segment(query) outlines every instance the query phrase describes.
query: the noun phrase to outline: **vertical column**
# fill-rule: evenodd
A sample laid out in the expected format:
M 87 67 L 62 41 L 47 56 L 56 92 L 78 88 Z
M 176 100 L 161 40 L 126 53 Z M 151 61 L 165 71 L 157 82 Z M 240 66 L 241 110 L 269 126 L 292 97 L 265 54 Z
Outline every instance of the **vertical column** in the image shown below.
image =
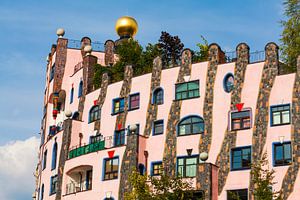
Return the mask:
M 115 43 L 111 40 L 107 40 L 105 43 L 105 65 L 108 66 L 112 66 L 114 62 L 114 53 Z
M 293 191 L 294 189 L 294 185 L 299 171 L 300 163 L 300 151 L 299 147 L 300 135 L 300 56 L 299 54 L 297 61 L 297 71 L 295 79 L 293 91 L 292 106 L 292 116 L 291 135 L 292 155 L 293 161 L 291 165 L 289 167 L 282 182 L 282 186 L 281 190 L 280 195 L 283 200 L 288 199 L 288 198 Z
M 88 37 L 83 37 L 81 40 L 81 51 L 82 57 L 83 59 L 86 54 L 86 52 L 84 50 L 85 46 L 91 46 L 91 39 Z
M 274 43 L 268 43 L 265 48 L 265 63 L 263 69 L 262 75 L 256 107 L 255 114 L 255 118 L 253 130 L 252 143 L 252 161 L 254 164 L 261 158 L 266 140 L 268 126 L 269 118 L 269 99 L 270 95 L 276 76 L 278 73 L 278 46 Z M 254 186 L 252 182 L 252 177 L 250 177 L 249 195 L 249 199 L 252 199 L 253 195 L 253 190 Z
M 53 92 L 57 94 L 60 90 L 62 85 L 62 81 L 64 76 L 65 67 L 67 56 L 67 48 L 68 40 L 64 38 L 58 38 L 57 42 L 56 53 L 55 67 L 54 76 Z
M 164 172 L 169 176 L 175 176 L 176 166 L 176 151 L 177 139 L 176 128 L 177 124 L 180 119 L 180 114 L 182 101 L 181 100 L 177 100 L 172 102 L 169 113 L 168 117 L 166 135 L 166 139 L 164 149 L 163 160 L 163 164 Z M 179 70 L 179 74 L 178 74 L 176 83 L 181 83 L 185 82 L 184 77 L 185 76 L 190 76 L 191 72 L 192 64 L 191 60 L 192 56 L 191 55 L 191 51 L 188 49 L 184 49 L 181 56 L 181 61 L 182 63 Z

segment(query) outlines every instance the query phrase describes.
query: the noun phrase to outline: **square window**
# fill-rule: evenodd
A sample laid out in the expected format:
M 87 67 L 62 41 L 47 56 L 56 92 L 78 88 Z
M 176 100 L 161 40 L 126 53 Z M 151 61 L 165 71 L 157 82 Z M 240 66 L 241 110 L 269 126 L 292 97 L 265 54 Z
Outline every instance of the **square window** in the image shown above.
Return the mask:
M 199 80 L 195 81 L 194 81 L 182 83 L 176 84 L 175 91 L 175 99 L 178 100 L 182 100 L 192 98 L 199 97 Z
M 138 109 L 139 107 L 140 99 L 140 95 L 138 94 L 132 94 L 134 95 L 130 95 L 129 98 L 129 110 Z
M 163 169 L 162 162 L 160 161 L 158 162 L 156 162 L 152 163 L 151 170 L 151 175 L 154 176 L 162 175 L 163 173 Z
M 125 129 L 121 130 L 115 131 L 114 140 L 114 146 L 120 146 L 125 144 Z
M 287 142 L 283 143 L 277 143 L 273 144 L 273 149 L 274 155 L 273 153 L 274 166 L 281 166 L 288 165 L 292 163 L 292 155 L 291 142 Z
M 156 120 L 158 121 L 154 121 L 153 124 L 153 135 L 158 135 L 163 134 L 164 131 L 163 120 Z
M 250 169 L 251 161 L 251 147 L 239 147 L 231 150 L 231 169 L 234 170 Z
M 250 129 L 251 127 L 251 110 L 243 110 L 245 111 L 235 112 L 231 112 L 231 130 L 237 130 Z
M 283 125 L 290 124 L 290 104 L 286 104 L 288 105 L 271 106 L 271 126 Z
M 124 112 L 125 103 L 124 98 L 117 98 L 119 99 L 114 99 L 113 102 L 113 114 L 115 114 L 119 113 Z
M 50 195 L 55 194 L 57 189 L 57 182 L 58 176 L 56 175 L 54 176 L 52 176 L 50 182 Z
M 227 193 L 227 200 L 234 200 L 238 199 L 241 200 L 248 200 L 248 189 L 240 189 L 238 190 L 228 190 Z
M 177 158 L 177 176 L 184 177 L 182 178 L 189 177 L 195 177 L 197 172 L 198 158 L 198 156 L 189 156 L 185 157 Z
M 110 180 L 117 179 L 118 177 L 119 160 L 119 158 L 117 157 L 113 158 L 110 158 L 104 159 L 104 180 Z

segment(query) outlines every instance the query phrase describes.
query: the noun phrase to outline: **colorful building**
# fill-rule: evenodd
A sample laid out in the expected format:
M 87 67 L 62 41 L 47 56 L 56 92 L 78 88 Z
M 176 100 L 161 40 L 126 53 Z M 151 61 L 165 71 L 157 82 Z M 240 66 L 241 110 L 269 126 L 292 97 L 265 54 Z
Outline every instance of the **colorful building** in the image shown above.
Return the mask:
M 171 176 L 179 175 L 191 180 L 196 194 L 204 199 L 227 200 L 231 192 L 239 195 L 241 199 L 251 199 L 253 190 L 250 173 L 251 169 L 250 164 L 257 161 L 266 151 L 270 167 L 275 170 L 275 183 L 272 190 L 281 191 L 283 199 L 295 200 L 300 198 L 300 176 L 299 172 L 300 150 L 298 146 L 300 139 L 300 59 L 298 59 L 297 73 L 283 74 L 279 64 L 277 44 L 267 43 L 261 60 L 253 60 L 254 54 L 250 53 L 249 47 L 244 42 L 238 45 L 233 59 L 229 59 L 217 44 L 209 45 L 209 61 L 192 64 L 192 55 L 189 49 L 183 50 L 180 64 L 171 68 L 164 67 L 159 57 L 154 60 L 152 73 L 134 77 L 134 66 L 124 66 L 124 81 L 112 83 L 109 74 L 103 73 L 100 89 L 95 89 L 93 83 L 94 67 L 97 63 L 111 68 L 118 58 L 113 51 L 116 45 L 137 33 L 137 24 L 133 18 L 120 18 L 117 27 L 120 39 L 116 41 L 108 40 L 104 44 L 93 42 L 87 36 L 78 41 L 64 38 L 64 30 L 59 28 L 57 43 L 52 47 L 47 60 L 46 82 L 44 94 L 44 113 L 41 126 L 41 141 L 37 171 L 37 185 L 34 198 L 41 200 L 73 200 L 86 199 L 111 200 L 123 199 L 125 192 L 131 192 L 131 187 L 127 179 L 135 167 L 140 173 L 155 176 L 165 173 Z

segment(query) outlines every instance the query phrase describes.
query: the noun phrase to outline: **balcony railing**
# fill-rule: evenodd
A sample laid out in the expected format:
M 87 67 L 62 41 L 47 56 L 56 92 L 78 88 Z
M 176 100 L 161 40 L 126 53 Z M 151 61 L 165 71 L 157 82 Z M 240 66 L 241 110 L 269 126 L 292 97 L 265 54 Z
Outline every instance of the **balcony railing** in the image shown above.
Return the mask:
M 69 39 L 68 42 L 68 48 L 75 49 L 81 49 L 82 45 L 81 41 L 79 40 Z M 93 51 L 99 51 L 103 52 L 104 50 L 104 43 L 96 41 L 95 42 L 91 42 L 91 44 Z
M 251 63 L 263 61 L 265 60 L 265 51 L 257 51 L 253 52 L 250 52 L 249 57 L 249 63 Z M 226 58 L 226 62 L 235 62 L 237 59 L 236 55 L 236 51 L 233 51 L 229 52 L 225 52 Z
M 90 190 L 92 189 L 92 185 L 91 183 L 87 184 L 87 183 L 83 181 L 84 182 L 78 183 L 73 182 L 66 185 L 66 195 L 75 193 L 80 192 L 81 192 L 85 191 Z
M 103 140 L 101 141 L 100 141 L 83 146 L 76 148 L 70 151 L 69 152 L 69 159 L 73 158 L 90 153 L 105 149 L 105 141 Z

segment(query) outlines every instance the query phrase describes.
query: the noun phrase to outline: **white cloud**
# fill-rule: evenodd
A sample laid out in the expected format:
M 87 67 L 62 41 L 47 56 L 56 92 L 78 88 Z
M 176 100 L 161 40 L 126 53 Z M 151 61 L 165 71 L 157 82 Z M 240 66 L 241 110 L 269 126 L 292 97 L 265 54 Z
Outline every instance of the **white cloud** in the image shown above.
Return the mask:
M 0 200 L 21 200 L 30 199 L 35 187 L 35 180 L 33 175 L 37 161 L 37 155 L 39 143 L 39 139 L 36 137 L 32 137 L 22 141 L 23 140 L 12 141 L 0 147 Z

